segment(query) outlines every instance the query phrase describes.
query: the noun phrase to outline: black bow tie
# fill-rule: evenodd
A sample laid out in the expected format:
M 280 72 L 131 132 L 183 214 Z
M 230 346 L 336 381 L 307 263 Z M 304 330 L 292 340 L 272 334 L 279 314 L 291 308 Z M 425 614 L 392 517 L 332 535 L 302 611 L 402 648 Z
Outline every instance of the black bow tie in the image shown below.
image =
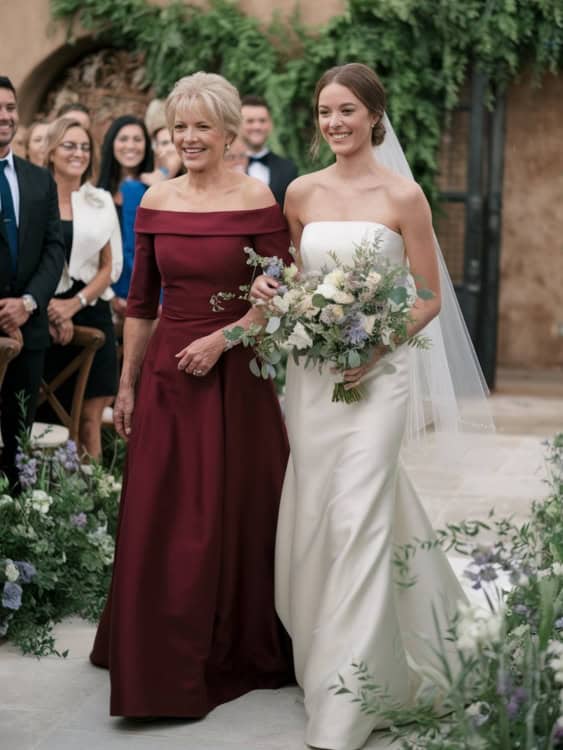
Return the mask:
M 258 162 L 263 164 L 267 166 L 268 164 L 270 152 L 266 152 L 268 153 L 258 156 L 251 155 L 248 157 L 249 161 L 249 165 L 250 164 Z

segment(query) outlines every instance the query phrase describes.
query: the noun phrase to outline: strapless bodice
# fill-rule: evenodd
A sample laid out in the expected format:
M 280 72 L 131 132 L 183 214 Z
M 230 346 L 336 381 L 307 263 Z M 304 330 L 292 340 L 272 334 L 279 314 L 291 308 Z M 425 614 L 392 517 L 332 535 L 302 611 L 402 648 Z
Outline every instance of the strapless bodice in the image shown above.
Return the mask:
M 377 239 L 379 243 L 379 251 L 390 259 L 392 263 L 400 264 L 404 262 L 404 244 L 401 235 L 380 223 L 368 221 L 315 221 L 305 225 L 301 239 L 300 252 L 302 264 L 305 271 L 317 270 L 332 263 L 328 253 L 332 251 L 345 263 L 350 263 L 356 248 L 363 240 Z

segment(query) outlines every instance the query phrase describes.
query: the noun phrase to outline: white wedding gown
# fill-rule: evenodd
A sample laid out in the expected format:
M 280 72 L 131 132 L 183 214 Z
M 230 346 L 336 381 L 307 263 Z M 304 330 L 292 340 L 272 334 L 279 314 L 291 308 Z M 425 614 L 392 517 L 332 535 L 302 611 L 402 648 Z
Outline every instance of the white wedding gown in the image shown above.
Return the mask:
M 367 715 L 346 695 L 336 695 L 329 689 L 341 674 L 349 687 L 357 687 L 351 663 L 365 662 L 375 683 L 385 687 L 394 702 L 411 706 L 424 683 L 424 675 L 439 664 L 434 650 L 439 642 L 433 615 L 433 604 L 444 635 L 459 600 L 466 598 L 442 550 L 417 551 L 411 566 L 418 583 L 410 588 L 399 587 L 393 559 L 396 545 L 433 538 L 432 528 L 400 458 L 407 413 L 409 348 L 404 345 L 383 359 L 364 379 L 365 400 L 357 404 L 331 403 L 335 374 L 288 364 L 285 410 L 291 450 L 280 509 L 276 554 L 276 605 L 281 619 L 292 638 L 297 679 L 304 691 L 307 717 L 306 741 L 310 746 L 335 750 L 357 750 L 382 722 L 377 715 Z M 404 263 L 404 246 L 401 236 L 383 225 L 370 222 L 340 221 L 307 223 L 303 232 L 300 251 L 304 270 L 318 269 L 331 263 L 327 252 L 333 249 L 344 262 L 351 260 L 356 245 L 369 233 L 377 232 L 382 240 L 381 251 L 398 264 Z M 385 361 L 393 363 L 395 372 L 385 372 Z

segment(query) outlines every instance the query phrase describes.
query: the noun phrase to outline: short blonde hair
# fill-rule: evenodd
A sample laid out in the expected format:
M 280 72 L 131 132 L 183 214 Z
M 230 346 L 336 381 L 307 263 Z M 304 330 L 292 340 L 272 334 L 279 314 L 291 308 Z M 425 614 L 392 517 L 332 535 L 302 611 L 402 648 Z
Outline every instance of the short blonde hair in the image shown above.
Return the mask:
M 217 74 L 201 72 L 196 72 L 177 81 L 172 91 L 167 98 L 165 107 L 166 119 L 169 129 L 173 129 L 176 112 L 180 109 L 187 109 L 195 102 L 199 103 L 207 112 L 214 123 L 218 125 L 229 135 L 235 138 L 240 130 L 241 122 L 241 103 L 238 91 L 233 85 L 222 76 Z

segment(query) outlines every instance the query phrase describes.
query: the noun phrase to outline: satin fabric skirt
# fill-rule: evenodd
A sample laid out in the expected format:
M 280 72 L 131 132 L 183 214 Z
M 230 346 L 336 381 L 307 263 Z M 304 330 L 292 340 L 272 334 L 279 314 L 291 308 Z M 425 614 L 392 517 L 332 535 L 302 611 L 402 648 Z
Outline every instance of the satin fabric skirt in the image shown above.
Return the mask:
M 292 638 L 297 679 L 304 691 L 307 720 L 306 740 L 309 745 L 334 750 L 355 750 L 362 747 L 372 730 L 383 723 L 377 715 L 367 715 L 346 695 L 335 695 L 331 688 L 341 674 L 350 688 L 358 687 L 352 663 L 365 662 L 374 681 L 388 691 L 389 698 L 405 706 L 411 704 L 425 684 L 424 675 L 439 665 L 433 650 L 440 642 L 432 610 L 437 614 L 443 636 L 460 600 L 466 598 L 444 554 L 438 549 L 416 552 L 411 570 L 418 583 L 408 589 L 397 584 L 398 570 L 393 560 L 399 545 L 433 538 L 432 528 L 399 456 L 407 417 L 409 352 L 405 345 L 379 362 L 364 380 L 366 399 L 358 404 L 331 403 L 335 375 L 289 363 L 287 378 L 286 417 L 291 453 L 283 489 L 278 526 L 276 554 L 276 606 L 281 619 Z

